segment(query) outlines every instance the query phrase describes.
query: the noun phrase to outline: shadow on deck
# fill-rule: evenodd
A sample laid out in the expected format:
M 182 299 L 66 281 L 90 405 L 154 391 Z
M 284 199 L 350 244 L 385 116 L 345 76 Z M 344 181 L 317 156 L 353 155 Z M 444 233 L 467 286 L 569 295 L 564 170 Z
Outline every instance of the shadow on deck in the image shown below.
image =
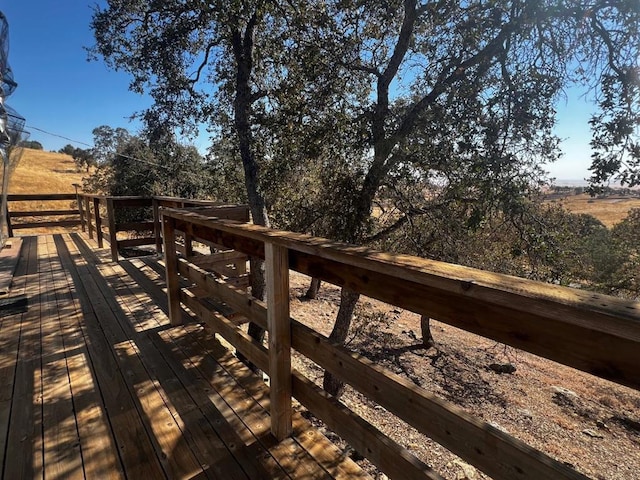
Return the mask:
M 366 477 L 359 467 L 301 417 L 294 414 L 294 435 L 279 443 L 270 433 L 268 388 L 216 340 L 215 336 L 194 323 L 171 327 L 168 319 L 164 280 L 152 259 L 133 259 L 112 263 L 108 251 L 96 249 L 78 233 L 23 238 L 24 242 L 14 278 L 12 291 L 27 296 L 30 308 L 24 313 L 4 313 L 0 318 L 0 445 L 2 478 L 32 478 L 341 478 Z

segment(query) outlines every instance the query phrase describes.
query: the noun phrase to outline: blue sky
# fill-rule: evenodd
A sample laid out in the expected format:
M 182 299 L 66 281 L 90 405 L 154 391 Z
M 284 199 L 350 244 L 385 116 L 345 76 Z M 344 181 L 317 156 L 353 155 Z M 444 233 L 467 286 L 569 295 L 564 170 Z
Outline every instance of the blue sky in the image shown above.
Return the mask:
M 5 0 L 0 7 L 9 22 L 11 44 L 9 60 L 19 87 L 6 102 L 25 117 L 31 134 L 30 139 L 40 141 L 47 150 L 57 150 L 70 141 L 42 133 L 37 128 L 89 144 L 93 143 L 91 130 L 100 125 L 121 126 L 135 132 L 140 126 L 127 120 L 133 113 L 143 109 L 150 104 L 150 99 L 128 91 L 129 77 L 124 73 L 111 71 L 101 62 L 88 62 L 84 47 L 92 45 L 93 39 L 89 26 L 94 2 L 88 3 L 84 0 Z M 557 133 L 563 140 L 564 158 L 547 168 L 556 179 L 577 180 L 588 177 L 590 131 L 587 123 L 593 107 L 571 90 L 568 101 L 558 104 L 559 120 Z M 199 138 L 196 143 L 201 150 L 206 149 L 206 138 Z

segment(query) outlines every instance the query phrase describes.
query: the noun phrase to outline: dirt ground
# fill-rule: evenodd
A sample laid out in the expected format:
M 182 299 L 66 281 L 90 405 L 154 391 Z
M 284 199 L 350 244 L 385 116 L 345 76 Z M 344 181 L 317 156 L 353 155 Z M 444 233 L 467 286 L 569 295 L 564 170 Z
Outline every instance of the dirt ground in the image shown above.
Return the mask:
M 416 384 L 461 407 L 466 411 L 593 478 L 619 480 L 640 479 L 640 392 L 598 378 L 438 322 L 431 322 L 436 347 L 427 349 L 421 344 L 420 316 L 362 296 L 352 326 L 353 333 L 349 339 L 349 348 L 409 379 Z M 404 446 L 446 478 L 453 479 L 489 478 L 379 406 L 348 387 L 341 399 L 348 407 Z M 294 318 L 326 335 L 330 332 L 339 304 L 339 289 L 324 283 L 316 300 L 303 299 L 309 281 L 308 277 L 291 271 L 291 313 Z M 297 354 L 293 365 L 320 385 L 322 381 L 323 369 Z M 352 456 L 377 478 L 384 478 L 373 466 L 353 451 Z M 491 369 L 490 364 L 513 365 L 516 372 L 500 374 Z M 326 432 L 332 440 L 340 442 L 336 435 Z

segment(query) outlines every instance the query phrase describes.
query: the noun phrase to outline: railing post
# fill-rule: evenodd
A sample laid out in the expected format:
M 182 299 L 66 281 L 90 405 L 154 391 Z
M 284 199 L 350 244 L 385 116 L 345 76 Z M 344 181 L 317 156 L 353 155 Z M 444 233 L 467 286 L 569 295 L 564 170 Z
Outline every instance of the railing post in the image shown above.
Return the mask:
M 269 243 L 265 243 L 265 258 L 267 301 L 268 339 L 270 388 L 271 428 L 272 434 L 280 441 L 290 435 L 292 431 L 291 376 L 291 330 L 289 310 L 289 281 L 288 252 L 286 248 Z
M 163 246 L 162 241 L 161 230 L 162 226 L 160 222 L 159 202 L 157 198 L 154 197 L 152 200 L 153 214 L 154 229 L 154 233 L 156 249 L 156 254 L 161 254 Z
M 86 231 L 86 222 L 83 210 L 83 203 L 84 197 L 79 194 L 78 194 L 76 190 L 76 200 L 80 217 L 81 227 L 81 231 L 84 232 Z
M 106 197 L 107 205 L 107 213 L 109 229 L 110 244 L 112 261 L 117 262 L 118 260 L 118 247 L 117 238 L 116 223 L 114 201 L 113 197 Z
M 164 251 L 165 270 L 166 274 L 167 295 L 169 315 L 171 325 L 178 325 L 182 324 L 182 317 L 180 305 L 180 290 L 177 266 L 175 227 L 175 219 L 162 216 L 162 232 Z
M 7 199 L 5 206 L 5 218 L 6 216 L 7 229 L 8 237 L 13 237 L 13 229 L 11 223 L 11 218 L 9 210 L 9 200 Z
M 98 246 L 99 248 L 103 248 L 103 240 L 102 223 L 102 219 L 100 215 L 100 199 L 94 196 L 93 200 L 94 210 L 96 229 L 96 235 Z
M 88 234 L 90 239 L 93 239 L 93 228 L 91 216 L 90 205 L 90 201 L 89 197 L 85 197 L 85 206 L 86 218 L 88 230 Z

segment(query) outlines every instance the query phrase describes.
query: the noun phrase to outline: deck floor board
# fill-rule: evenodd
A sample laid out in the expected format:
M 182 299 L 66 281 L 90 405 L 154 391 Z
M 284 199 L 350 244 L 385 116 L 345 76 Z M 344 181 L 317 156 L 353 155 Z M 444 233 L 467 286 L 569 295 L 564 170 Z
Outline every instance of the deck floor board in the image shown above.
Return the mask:
M 108 249 L 97 249 L 85 235 L 73 233 L 24 238 L 11 291 L 28 296 L 29 306 L 27 312 L 0 312 L 0 470 L 2 478 L 202 478 L 227 479 L 298 478 L 312 479 L 365 477 L 362 470 L 299 415 L 295 417 L 294 435 L 278 443 L 270 432 L 268 387 L 218 342 L 214 335 L 195 323 L 171 327 L 167 315 L 162 268 L 157 259 L 111 261 Z

